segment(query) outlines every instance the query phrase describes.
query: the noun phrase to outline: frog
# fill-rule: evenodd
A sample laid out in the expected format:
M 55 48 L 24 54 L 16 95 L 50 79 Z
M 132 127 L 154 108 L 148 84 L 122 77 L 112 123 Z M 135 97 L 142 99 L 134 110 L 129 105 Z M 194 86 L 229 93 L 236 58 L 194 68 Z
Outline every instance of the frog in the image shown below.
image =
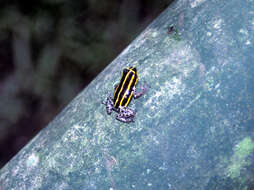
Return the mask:
M 147 87 L 141 87 L 142 90 L 139 92 L 137 92 L 136 87 L 138 80 L 137 68 L 133 66 L 131 66 L 123 69 L 120 81 L 119 83 L 115 85 L 114 89 L 113 98 L 111 98 L 109 91 L 105 102 L 103 100 L 102 102 L 106 107 L 106 111 L 109 116 L 113 111 L 117 112 L 115 119 L 124 123 L 129 123 L 134 122 L 135 114 L 136 116 L 136 111 L 128 107 L 129 103 L 131 102 L 132 98 L 136 99 L 140 97 L 146 93 L 147 89 Z

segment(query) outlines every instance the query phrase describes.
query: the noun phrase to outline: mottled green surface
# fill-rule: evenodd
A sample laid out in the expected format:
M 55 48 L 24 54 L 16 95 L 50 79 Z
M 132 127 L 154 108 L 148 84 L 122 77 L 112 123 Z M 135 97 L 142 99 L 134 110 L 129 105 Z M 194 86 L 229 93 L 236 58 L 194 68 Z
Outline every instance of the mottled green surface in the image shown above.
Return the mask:
M 246 159 L 250 154 L 253 150 L 254 146 L 254 142 L 248 137 L 246 137 L 239 143 L 235 146 L 234 154 L 233 155 L 231 159 L 231 164 L 229 165 L 227 170 L 228 174 L 231 178 L 235 178 L 240 177 L 241 171 L 241 169 L 250 164 L 251 163 L 246 162 Z M 253 169 L 254 171 L 254 168 Z
M 231 189 L 240 190 L 250 188 L 254 183 L 253 127 L 254 119 L 254 69 L 253 58 L 254 2 L 246 0 L 187 0 L 179 0 L 163 13 L 134 41 L 76 98 L 43 130 L 17 155 L 1 170 L 1 179 L 6 189 L 71 189 L 100 190 L 158 189 L 180 190 L 191 189 L 200 190 Z M 137 111 L 135 123 L 128 124 L 120 123 L 114 119 L 115 113 L 109 116 L 106 113 L 105 106 L 100 103 L 106 96 L 107 91 L 113 92 L 113 87 L 118 81 L 120 77 L 120 71 L 126 66 L 135 65 L 138 69 L 140 80 L 138 87 L 147 82 L 151 87 L 146 95 L 139 99 L 133 101 L 130 106 Z M 168 34 L 168 28 L 172 23 L 177 29 L 176 33 Z

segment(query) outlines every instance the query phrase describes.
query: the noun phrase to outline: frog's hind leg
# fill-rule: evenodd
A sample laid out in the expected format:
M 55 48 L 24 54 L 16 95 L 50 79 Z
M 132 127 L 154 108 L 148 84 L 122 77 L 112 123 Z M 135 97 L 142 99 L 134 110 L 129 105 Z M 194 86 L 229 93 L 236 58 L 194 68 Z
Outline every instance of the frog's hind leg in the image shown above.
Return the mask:
M 116 119 L 120 121 L 125 123 L 129 123 L 134 122 L 134 117 L 132 117 L 126 118 L 121 116 L 120 113 L 116 115 Z
M 122 122 L 127 123 L 134 122 L 134 118 L 136 114 L 137 113 L 133 110 L 129 108 L 125 107 L 121 107 L 119 108 L 119 112 L 116 116 L 116 119 Z
M 130 118 L 130 117 L 134 118 L 136 114 L 135 110 L 132 109 L 127 107 L 120 107 L 119 111 L 119 115 L 126 118 Z

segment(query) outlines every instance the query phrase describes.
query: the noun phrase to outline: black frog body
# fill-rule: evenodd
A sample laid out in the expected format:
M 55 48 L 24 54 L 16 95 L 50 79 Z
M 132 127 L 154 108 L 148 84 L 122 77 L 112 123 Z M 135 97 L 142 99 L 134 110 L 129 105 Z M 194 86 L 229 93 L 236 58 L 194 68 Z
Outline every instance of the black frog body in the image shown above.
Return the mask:
M 132 122 L 134 122 L 134 118 L 136 113 L 135 111 L 127 107 L 134 96 L 135 99 L 140 97 L 141 96 L 146 92 L 146 88 L 142 88 L 142 91 L 138 93 L 136 91 L 136 87 L 138 80 L 137 69 L 134 67 L 128 67 L 130 68 L 125 68 L 122 73 L 122 75 L 119 84 L 115 86 L 114 94 L 113 95 L 113 100 L 108 93 L 106 102 L 101 102 L 106 105 L 106 109 L 108 114 L 111 114 L 112 110 L 116 111 L 118 113 L 116 117 L 117 120 L 127 123 Z

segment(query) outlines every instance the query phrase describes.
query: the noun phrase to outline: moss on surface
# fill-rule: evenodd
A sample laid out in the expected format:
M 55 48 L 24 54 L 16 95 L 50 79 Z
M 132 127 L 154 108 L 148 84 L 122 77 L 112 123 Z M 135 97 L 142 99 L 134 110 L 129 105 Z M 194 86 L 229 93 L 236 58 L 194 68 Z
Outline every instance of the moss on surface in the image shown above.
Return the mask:
M 251 152 L 252 152 L 254 147 L 254 143 L 251 139 L 250 137 L 245 137 L 241 142 L 236 145 L 234 149 L 234 153 L 231 159 L 230 165 L 228 166 L 227 171 L 227 175 L 231 177 L 233 179 L 239 177 L 241 169 L 247 165 L 248 165 L 248 163 L 246 159 Z

